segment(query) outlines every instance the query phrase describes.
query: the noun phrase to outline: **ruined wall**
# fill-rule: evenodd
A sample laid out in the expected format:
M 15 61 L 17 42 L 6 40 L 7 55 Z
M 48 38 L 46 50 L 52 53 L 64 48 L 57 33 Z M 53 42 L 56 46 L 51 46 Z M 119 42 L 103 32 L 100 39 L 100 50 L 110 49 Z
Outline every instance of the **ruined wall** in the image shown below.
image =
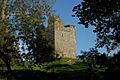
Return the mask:
M 51 18 L 49 18 L 48 23 L 49 24 L 45 31 L 45 35 L 48 42 L 49 40 L 49 45 L 50 45 L 54 48 L 55 47 L 54 44 L 54 36 L 55 38 L 54 31 L 54 26 L 53 28 L 54 24 L 54 20 L 51 16 Z
M 75 27 L 72 25 L 68 25 L 64 26 L 64 25 L 60 19 L 60 18 L 56 16 L 53 16 L 49 18 L 49 25 L 47 31 L 48 29 L 47 35 L 50 42 L 54 47 L 54 49 L 57 55 L 58 54 L 60 55 L 58 56 L 64 57 L 75 58 L 76 54 L 76 44 L 75 31 Z

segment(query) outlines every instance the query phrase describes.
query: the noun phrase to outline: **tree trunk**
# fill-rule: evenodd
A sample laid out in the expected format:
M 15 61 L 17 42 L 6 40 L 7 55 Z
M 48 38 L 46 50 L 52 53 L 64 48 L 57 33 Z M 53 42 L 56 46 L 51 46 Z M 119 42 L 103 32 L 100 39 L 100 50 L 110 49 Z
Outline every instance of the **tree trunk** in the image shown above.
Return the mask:
M 10 62 L 11 61 L 7 60 L 6 65 L 8 72 L 11 72 Z

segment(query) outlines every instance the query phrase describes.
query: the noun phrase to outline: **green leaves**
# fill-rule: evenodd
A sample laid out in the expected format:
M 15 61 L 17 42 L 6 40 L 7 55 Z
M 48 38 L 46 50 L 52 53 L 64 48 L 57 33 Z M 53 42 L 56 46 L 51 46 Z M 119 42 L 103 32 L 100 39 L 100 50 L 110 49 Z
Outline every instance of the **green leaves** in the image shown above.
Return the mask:
M 31 44 L 37 44 L 35 43 L 34 43 L 36 36 L 37 34 L 38 36 L 37 30 L 45 20 L 45 17 L 47 17 L 51 15 L 52 13 L 52 9 L 53 1 L 49 0 L 1 0 L 0 3 L 0 21 L 0 57 L 6 64 L 9 70 L 10 68 L 10 60 L 15 60 L 11 58 L 16 58 L 12 56 L 14 56 L 19 52 L 19 48 L 16 47 L 19 47 L 19 43 L 23 43 L 24 47 L 23 45 L 22 51 L 24 52 L 25 51 L 32 53 L 33 49 L 33 48 Z M 29 51 L 28 48 L 28 47 L 32 47 Z M 20 53 L 22 53 L 21 51 Z M 20 41 L 22 42 L 19 42 Z
M 79 4 L 77 5 L 73 8 L 74 16 L 78 18 L 79 20 L 79 24 L 83 24 L 85 27 L 86 28 L 90 27 L 91 26 L 95 26 L 95 30 L 94 28 L 93 32 L 96 33 L 97 37 L 97 41 L 101 46 L 99 47 L 103 47 L 106 46 L 110 48 L 111 49 L 115 49 L 120 46 L 119 44 L 120 42 L 120 22 L 119 24 L 120 18 L 120 1 L 116 0 L 85 0 L 83 1 Z M 115 43 L 117 43 L 117 45 L 112 45 Z

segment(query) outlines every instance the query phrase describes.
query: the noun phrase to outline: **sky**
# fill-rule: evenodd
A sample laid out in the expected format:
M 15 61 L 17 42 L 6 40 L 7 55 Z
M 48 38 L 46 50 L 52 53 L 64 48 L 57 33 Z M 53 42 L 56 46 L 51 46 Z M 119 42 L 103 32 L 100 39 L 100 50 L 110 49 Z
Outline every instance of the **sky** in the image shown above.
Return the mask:
M 72 8 L 76 5 L 80 3 L 82 0 L 56 0 L 55 4 L 54 4 L 53 8 L 55 11 L 55 13 L 53 13 L 61 18 L 61 19 L 64 23 L 64 25 L 71 24 L 76 26 L 76 50 L 77 48 L 76 52 L 78 56 L 79 55 L 81 51 L 86 51 L 95 46 L 95 42 L 96 38 L 94 33 L 91 31 L 95 28 L 93 27 L 86 28 L 82 25 L 79 25 L 78 23 L 78 19 L 74 17 L 71 16 L 75 13 L 72 12 Z

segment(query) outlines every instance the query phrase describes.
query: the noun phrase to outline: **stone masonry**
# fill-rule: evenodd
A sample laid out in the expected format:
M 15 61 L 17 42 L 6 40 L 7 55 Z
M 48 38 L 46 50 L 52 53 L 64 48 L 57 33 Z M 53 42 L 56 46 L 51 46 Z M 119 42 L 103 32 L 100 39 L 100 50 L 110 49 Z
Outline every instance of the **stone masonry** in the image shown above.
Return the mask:
M 74 58 L 76 57 L 76 40 L 75 31 L 75 27 L 72 25 L 68 25 L 64 26 L 64 25 L 58 16 L 51 16 L 50 18 L 49 16 L 48 24 L 48 28 L 46 30 L 46 36 L 49 42 L 49 44 L 50 44 L 52 45 L 54 49 L 56 54 L 57 54 L 61 57 Z

